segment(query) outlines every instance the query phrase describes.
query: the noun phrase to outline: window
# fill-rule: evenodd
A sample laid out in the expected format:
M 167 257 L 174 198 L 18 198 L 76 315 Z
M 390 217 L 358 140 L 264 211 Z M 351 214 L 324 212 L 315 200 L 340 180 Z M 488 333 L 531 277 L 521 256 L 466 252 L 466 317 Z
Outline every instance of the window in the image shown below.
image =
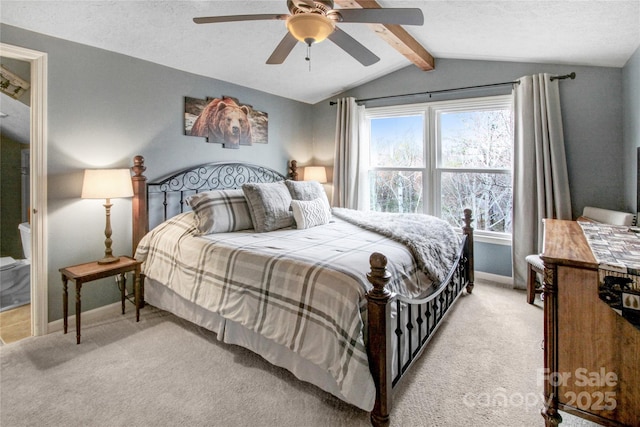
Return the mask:
M 374 118 L 370 119 L 369 164 L 370 201 L 369 206 L 371 210 L 390 212 L 423 212 L 423 183 L 425 163 L 424 119 L 422 114 Z
M 489 238 L 507 239 L 511 232 L 513 128 L 512 100 L 510 95 L 403 106 L 366 109 L 363 125 L 363 163 L 368 172 L 365 192 L 368 196 L 368 208 L 375 211 L 428 213 L 441 217 L 458 228 L 465 208 L 472 208 L 475 220 L 477 235 Z

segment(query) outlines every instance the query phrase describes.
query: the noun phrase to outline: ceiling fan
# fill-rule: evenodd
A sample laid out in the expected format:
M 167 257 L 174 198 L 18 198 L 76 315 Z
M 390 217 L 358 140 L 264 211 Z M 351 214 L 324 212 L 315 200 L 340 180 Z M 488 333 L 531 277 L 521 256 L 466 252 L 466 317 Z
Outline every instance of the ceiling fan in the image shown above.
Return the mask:
M 375 8 L 353 9 L 334 9 L 334 0 L 287 0 L 287 4 L 290 14 L 263 14 L 198 17 L 193 19 L 196 24 L 204 24 L 243 21 L 266 20 L 285 20 L 288 31 L 265 63 L 270 64 L 282 64 L 298 41 L 305 43 L 309 47 L 328 38 L 362 64 L 368 66 L 378 62 L 380 58 L 348 34 L 337 27 L 335 23 L 370 23 L 408 25 L 423 25 L 424 19 L 421 9 L 417 8 Z

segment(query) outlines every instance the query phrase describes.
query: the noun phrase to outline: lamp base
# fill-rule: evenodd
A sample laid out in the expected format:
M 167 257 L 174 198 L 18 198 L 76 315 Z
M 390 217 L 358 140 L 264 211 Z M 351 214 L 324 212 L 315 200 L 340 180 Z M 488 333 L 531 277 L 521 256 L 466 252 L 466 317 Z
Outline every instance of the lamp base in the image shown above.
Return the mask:
M 113 263 L 119 261 L 120 257 L 109 256 L 105 256 L 105 257 L 97 261 L 98 265 L 99 263 L 100 265 Z

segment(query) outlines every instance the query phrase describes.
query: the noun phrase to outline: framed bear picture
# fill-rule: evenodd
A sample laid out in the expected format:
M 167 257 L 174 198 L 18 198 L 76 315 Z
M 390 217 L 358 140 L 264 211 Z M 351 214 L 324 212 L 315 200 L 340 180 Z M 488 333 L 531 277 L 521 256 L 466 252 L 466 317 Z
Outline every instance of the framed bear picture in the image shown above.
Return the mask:
M 267 144 L 268 140 L 268 113 L 255 110 L 251 105 L 241 104 L 236 98 L 225 96 L 220 98 L 212 98 L 202 99 L 185 97 L 184 129 L 185 135 L 192 136 L 204 137 L 208 143 L 220 143 L 225 148 L 237 149 L 241 146 L 249 146 L 255 143 Z

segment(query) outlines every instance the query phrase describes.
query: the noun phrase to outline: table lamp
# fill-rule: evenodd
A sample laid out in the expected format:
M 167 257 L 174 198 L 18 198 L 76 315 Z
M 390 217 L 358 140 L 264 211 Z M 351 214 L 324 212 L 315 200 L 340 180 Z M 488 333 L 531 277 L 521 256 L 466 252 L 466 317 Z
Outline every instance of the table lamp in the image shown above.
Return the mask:
M 107 264 L 118 261 L 119 257 L 113 256 L 111 247 L 112 243 L 111 235 L 112 231 L 110 221 L 110 210 L 112 206 L 110 199 L 115 198 L 133 197 L 133 188 L 129 169 L 87 169 L 84 173 L 83 187 L 81 197 L 92 199 L 106 199 L 104 206 L 106 210 L 105 245 L 105 255 L 103 259 L 98 260 L 98 264 Z
M 304 181 L 317 181 L 321 183 L 327 183 L 326 167 L 322 166 L 308 166 L 304 168 Z

